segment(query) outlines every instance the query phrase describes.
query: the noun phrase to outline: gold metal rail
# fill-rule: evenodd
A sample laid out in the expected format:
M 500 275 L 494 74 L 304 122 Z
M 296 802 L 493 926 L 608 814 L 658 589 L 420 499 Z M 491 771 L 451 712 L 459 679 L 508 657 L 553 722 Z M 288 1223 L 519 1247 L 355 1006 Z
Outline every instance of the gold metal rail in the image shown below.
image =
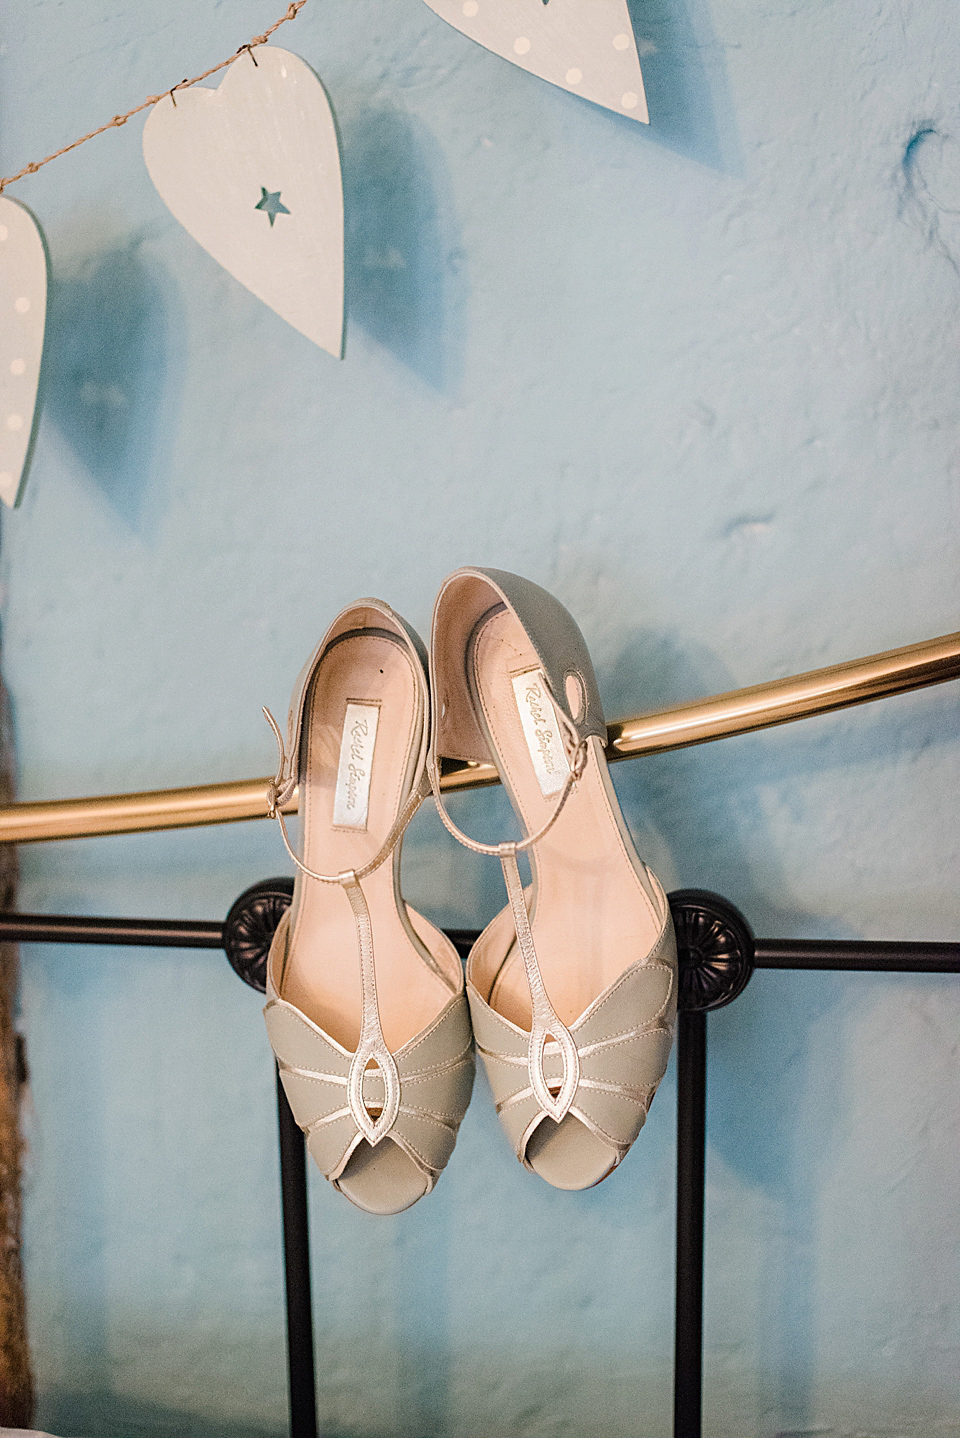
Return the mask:
M 607 756 L 612 761 L 671 750 L 757 730 L 867 702 L 960 677 L 960 632 L 910 646 L 609 724 Z M 161 791 L 0 806 L 0 842 L 31 842 L 195 826 L 266 818 L 266 777 L 229 783 Z M 492 765 L 469 764 L 452 767 L 442 780 L 444 790 L 470 789 L 500 782 Z M 296 797 L 286 812 L 296 812 Z

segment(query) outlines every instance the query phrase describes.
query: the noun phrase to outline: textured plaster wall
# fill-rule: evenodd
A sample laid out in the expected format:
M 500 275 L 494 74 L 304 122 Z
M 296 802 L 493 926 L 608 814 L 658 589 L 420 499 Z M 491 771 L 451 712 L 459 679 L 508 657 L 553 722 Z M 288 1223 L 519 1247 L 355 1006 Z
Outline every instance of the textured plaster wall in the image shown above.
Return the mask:
M 636 0 L 652 119 L 649 130 L 557 91 L 471 45 L 415 0 L 314 0 L 281 37 L 323 74 L 342 126 L 348 221 L 349 338 L 345 364 L 318 351 L 232 281 L 179 229 L 152 189 L 139 157 L 139 122 L 105 136 L 16 187 L 46 227 L 53 273 L 46 403 L 26 502 L 3 520 L 4 670 L 14 698 L 22 798 L 109 792 L 265 774 L 275 759 L 259 705 L 283 709 L 298 667 L 334 612 L 359 594 L 379 593 L 425 630 L 438 581 L 464 561 L 518 569 L 555 590 L 586 630 L 611 718 L 907 643 L 957 628 L 960 368 L 960 34 L 951 0 Z M 275 1435 L 286 1421 L 273 1085 L 258 1003 L 215 954 L 27 947 L 22 1002 L 31 1068 L 27 1218 L 29 1300 L 42 1425 L 59 1434 Z M 952 979 L 764 974 L 710 1025 L 706 1432 L 714 1438 L 809 1434 L 960 1436 L 960 1225 L 957 1214 L 960 990 Z M 594 1192 L 564 1196 L 526 1176 L 506 1150 L 482 1082 L 437 1194 L 394 1221 L 360 1215 L 318 1180 L 312 1192 L 321 1417 L 328 1435 L 659 1437 L 669 1432 L 674 1095 L 672 1072 L 623 1170 Z M 619 767 L 614 776 L 630 821 L 666 884 L 717 888 L 770 935 L 960 938 L 957 692 L 948 686 L 762 734 Z M 6 173 L 224 54 L 275 18 L 274 0 L 6 0 L 0 61 L 0 159 Z M 26 848 L 21 903 L 28 910 L 219 918 L 247 883 L 287 868 L 274 829 L 261 824 Z M 425 812 L 406 849 L 407 894 L 443 922 L 481 923 L 501 904 L 498 871 L 455 850 Z M 499 798 L 463 798 L 463 820 L 500 829 Z

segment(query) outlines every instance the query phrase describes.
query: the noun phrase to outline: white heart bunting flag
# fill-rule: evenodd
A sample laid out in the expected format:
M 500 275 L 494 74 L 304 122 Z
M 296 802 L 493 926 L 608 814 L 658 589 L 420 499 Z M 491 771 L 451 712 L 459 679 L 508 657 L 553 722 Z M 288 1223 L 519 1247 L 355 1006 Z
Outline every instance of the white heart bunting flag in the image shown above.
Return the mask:
M 647 124 L 649 120 L 639 60 L 627 0 L 425 0 L 432 10 L 441 18 L 489 50 L 553 84 Z
M 342 181 L 336 123 L 323 85 L 311 68 L 296 55 L 271 45 L 238 57 L 217 89 L 197 85 L 158 101 L 143 128 L 143 150 L 147 170 L 160 195 L 179 222 L 232 276 L 302 333 L 338 358 L 343 353 L 344 231 Z
M 16 201 L 0 195 L 0 387 L 0 497 L 9 506 L 14 506 L 21 498 L 39 415 L 37 401 L 45 330 L 47 299 L 47 256 L 42 234 L 31 212 Z

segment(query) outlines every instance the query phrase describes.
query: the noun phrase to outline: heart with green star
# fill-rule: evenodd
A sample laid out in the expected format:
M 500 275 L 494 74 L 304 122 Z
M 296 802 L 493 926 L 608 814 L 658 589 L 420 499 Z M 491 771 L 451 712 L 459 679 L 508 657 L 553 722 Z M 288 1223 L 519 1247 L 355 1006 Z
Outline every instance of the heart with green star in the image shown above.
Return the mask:
M 270 192 L 265 187 L 261 185 L 261 198 L 254 208 L 263 211 L 268 215 L 269 222 L 272 227 L 278 214 L 290 214 L 290 210 L 281 203 L 280 191 Z
M 233 277 L 310 339 L 339 358 L 343 349 L 344 238 L 341 168 L 335 120 L 324 87 L 310 67 L 296 55 L 272 46 L 259 47 L 256 65 L 246 53 L 233 62 L 218 88 L 197 85 L 155 104 L 143 131 L 143 151 L 148 171 L 162 199 L 182 226 Z

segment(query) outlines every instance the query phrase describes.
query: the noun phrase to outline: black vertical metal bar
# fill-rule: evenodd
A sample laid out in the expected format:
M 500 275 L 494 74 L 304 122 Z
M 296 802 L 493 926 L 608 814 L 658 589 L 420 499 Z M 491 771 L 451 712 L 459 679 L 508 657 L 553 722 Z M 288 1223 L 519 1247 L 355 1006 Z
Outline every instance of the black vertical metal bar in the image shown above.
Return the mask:
M 292 1114 L 278 1074 L 277 1085 L 286 1292 L 290 1438 L 317 1438 L 316 1399 L 308 1226 L 306 1157 L 304 1137 Z
M 680 1012 L 678 1020 L 677 1060 L 678 1066 L 677 1170 L 675 1354 L 674 1398 L 674 1438 L 702 1438 L 702 1344 L 706 1114 L 706 1012 Z

